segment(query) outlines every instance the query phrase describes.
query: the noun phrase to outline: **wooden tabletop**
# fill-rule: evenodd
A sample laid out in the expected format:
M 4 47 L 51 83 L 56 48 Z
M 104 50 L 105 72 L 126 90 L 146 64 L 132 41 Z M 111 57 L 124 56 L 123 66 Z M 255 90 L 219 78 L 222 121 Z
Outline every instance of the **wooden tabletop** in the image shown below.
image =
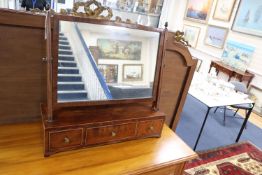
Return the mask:
M 47 158 L 44 158 L 43 154 L 42 131 L 41 123 L 30 123 L 28 124 L 4 125 L 0 126 L 0 174 L 4 174 L 6 175 L 13 174 L 17 175 L 22 174 L 44 175 L 53 174 L 57 175 L 64 174 L 83 175 L 81 174 L 92 175 L 103 175 L 130 174 L 130 172 L 138 172 L 153 168 L 158 168 L 172 164 L 178 163 L 195 158 L 198 155 L 190 148 L 174 133 L 166 126 L 164 127 L 161 138 L 154 138 L 131 141 L 104 146 L 89 148 L 57 154 Z

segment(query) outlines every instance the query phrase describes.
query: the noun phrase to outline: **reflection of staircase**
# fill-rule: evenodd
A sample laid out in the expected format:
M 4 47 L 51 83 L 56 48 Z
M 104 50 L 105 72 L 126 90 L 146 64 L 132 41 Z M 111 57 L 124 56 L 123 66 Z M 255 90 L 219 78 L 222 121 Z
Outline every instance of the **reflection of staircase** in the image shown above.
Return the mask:
M 64 34 L 60 33 L 59 40 L 59 49 L 58 70 L 58 101 L 60 102 L 75 101 L 84 101 L 88 99 L 88 95 L 86 89 L 85 91 L 85 86 L 82 80 L 82 76 L 80 73 L 72 51 L 69 43 L 67 39 L 64 35 Z

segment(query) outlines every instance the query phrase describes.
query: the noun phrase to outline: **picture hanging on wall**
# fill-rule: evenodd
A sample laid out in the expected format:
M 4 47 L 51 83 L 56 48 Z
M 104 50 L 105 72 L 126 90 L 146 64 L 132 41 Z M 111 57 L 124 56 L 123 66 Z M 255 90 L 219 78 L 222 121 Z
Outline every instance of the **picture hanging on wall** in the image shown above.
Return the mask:
M 241 0 L 239 5 L 232 29 L 233 31 L 237 31 L 242 33 L 249 34 L 262 37 L 262 1 L 260 0 Z
M 185 19 L 194 21 L 198 22 L 205 23 L 208 21 L 208 17 L 211 9 L 213 0 L 188 0 L 188 1 L 185 14 Z
M 124 64 L 123 67 L 123 81 L 142 81 L 143 79 L 143 65 L 141 64 Z
M 228 29 L 226 28 L 210 25 L 208 25 L 207 28 L 205 39 L 205 43 L 208 45 L 219 48 L 223 48 L 224 46 L 225 41 L 228 33 Z
M 107 84 L 108 83 L 117 83 L 118 81 L 118 65 L 108 64 L 99 64 L 98 67 L 99 70 L 104 77 Z
M 116 16 L 120 16 L 124 22 L 127 18 L 132 20 L 132 22 L 136 22 L 139 24 L 148 26 L 157 27 L 158 25 L 161 14 L 164 1 L 165 0 L 99 0 L 103 5 L 109 7 L 113 10 L 113 14 Z
M 97 41 L 97 45 L 99 49 L 100 53 L 100 55 L 99 53 L 101 59 L 108 59 L 127 60 L 140 60 L 141 58 L 142 41 L 128 41 L 124 40 L 104 39 L 98 39 Z
M 217 1 L 215 9 L 213 16 L 214 19 L 224 21 L 228 21 L 226 22 L 230 21 L 231 15 L 232 15 L 232 11 L 233 11 L 236 0 L 217 0 Z
M 227 65 L 237 70 L 239 70 L 245 72 L 248 66 L 251 61 L 255 48 L 252 46 L 251 46 L 233 41 L 231 41 L 231 40 L 227 42 L 222 55 L 222 62 Z
M 186 41 L 188 41 L 191 46 L 195 48 L 197 45 L 199 35 L 200 31 L 200 27 L 197 27 L 188 25 L 184 25 L 183 29 L 184 33 L 184 37 Z

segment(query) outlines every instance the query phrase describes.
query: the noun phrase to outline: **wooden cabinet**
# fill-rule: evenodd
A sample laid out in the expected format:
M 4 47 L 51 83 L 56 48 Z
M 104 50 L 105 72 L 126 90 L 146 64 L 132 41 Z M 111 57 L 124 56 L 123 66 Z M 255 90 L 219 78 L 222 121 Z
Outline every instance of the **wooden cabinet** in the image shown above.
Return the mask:
M 163 120 L 148 120 L 146 121 L 142 121 L 138 123 L 138 127 L 137 134 L 138 137 L 142 137 L 155 136 L 159 136 L 159 135 L 161 132 L 163 124 Z
M 128 123 L 119 125 L 101 126 L 103 127 L 87 128 L 86 131 L 86 137 L 85 141 L 86 145 L 98 144 L 101 143 L 112 142 L 130 139 L 130 138 L 134 138 L 136 134 L 136 123 L 134 122 L 132 123 Z
M 78 147 L 82 145 L 83 145 L 83 128 L 80 128 L 76 129 L 72 129 L 57 131 L 50 131 L 49 134 L 49 148 L 51 151 L 55 150 L 53 151 L 68 149 Z
M 197 154 L 190 148 L 171 130 L 166 126 L 163 127 L 162 137 L 158 138 L 150 138 L 125 142 L 118 144 L 114 144 L 67 152 L 46 158 L 43 157 L 43 153 L 41 135 L 41 123 L 32 123 L 28 124 L 4 125 L 0 127 L 0 150 L 1 154 L 0 159 L 0 174 L 19 175 L 43 175 L 51 174 L 68 175 L 74 175 L 78 174 L 83 175 L 164 175 L 182 175 L 185 162 L 197 157 Z M 80 130 L 77 129 L 72 132 L 80 134 Z
M 165 115 L 160 112 L 154 112 L 150 111 L 139 113 L 132 114 L 129 110 L 134 111 L 144 111 L 139 107 L 129 108 L 127 114 L 121 117 L 121 113 L 113 115 L 107 113 L 109 109 L 101 109 L 100 112 L 93 113 L 93 111 L 89 111 L 92 115 L 92 117 L 86 117 L 86 113 L 85 111 L 81 114 L 79 114 L 78 108 L 74 110 L 70 108 L 70 114 L 74 112 L 75 116 L 63 120 L 63 123 L 59 120 L 52 122 L 48 122 L 47 119 L 45 109 L 46 109 L 43 105 L 42 108 L 43 124 L 45 136 L 45 156 L 49 156 L 55 153 L 77 149 L 81 148 L 107 144 L 120 142 L 143 138 L 157 137 L 155 138 L 161 137 L 162 130 L 164 123 L 165 119 Z M 56 118 L 60 118 L 66 116 L 67 114 L 63 112 L 59 113 L 60 112 L 56 113 Z
M 0 9 L 0 32 L 7 34 L 2 36 L 6 42 L 0 43 L 2 47 L 1 54 L 3 58 L 0 71 L 2 75 L 10 75 L 11 77 L 1 77 L 2 87 L 1 91 L 3 97 L 0 101 L 2 108 L 0 119 L 0 123 L 25 122 L 35 120 L 39 120 L 40 113 L 42 113 L 42 117 L 44 137 L 44 147 L 46 156 L 59 152 L 98 145 L 151 137 L 160 138 L 164 122 L 168 123 L 172 127 L 178 122 L 179 116 L 183 106 L 192 75 L 194 63 L 186 47 L 183 45 L 174 41 L 175 34 L 165 29 L 157 29 L 130 23 L 118 22 L 111 20 L 101 20 L 80 16 L 56 14 L 52 15 L 32 14 L 29 12 L 19 12 L 14 10 Z M 130 98 L 99 100 L 62 102 L 58 100 L 59 91 L 64 94 L 63 88 L 59 90 L 58 79 L 60 60 L 57 59 L 61 54 L 63 58 L 64 51 L 59 52 L 59 38 L 60 34 L 59 25 L 59 21 L 70 21 L 75 24 L 76 21 L 80 23 L 88 23 L 94 25 L 109 26 L 123 28 L 127 29 L 136 33 L 135 31 L 142 31 L 141 36 L 145 34 L 145 36 L 154 42 L 147 34 L 152 33 L 159 38 L 155 41 L 159 41 L 157 49 L 154 48 L 156 59 L 152 59 L 151 55 L 149 61 L 157 60 L 147 65 L 156 65 L 153 73 L 154 77 L 154 82 L 146 73 L 147 68 L 142 69 L 143 78 L 149 77 L 148 87 L 152 88 L 152 95 L 142 97 Z M 150 55 L 153 49 L 143 46 L 150 54 L 141 54 L 144 55 Z M 38 110 L 41 102 L 48 108 L 42 107 L 42 111 Z M 75 82 L 73 82 L 73 91 L 75 94 Z M 69 72 L 78 72 L 73 68 Z M 141 85 L 141 89 L 147 86 Z M 68 62 L 68 59 L 61 62 Z M 17 83 L 24 86 L 17 86 Z M 165 117 L 167 114 L 167 121 Z
M 248 87 L 255 75 L 247 71 L 245 72 L 243 72 L 236 70 L 229 66 L 222 63 L 223 62 L 217 61 L 212 61 L 210 65 L 209 73 L 212 67 L 216 68 L 217 74 L 219 74 L 219 72 L 222 72 L 228 75 L 228 81 L 230 81 L 232 77 L 236 78 L 237 79 L 241 82 L 243 81 L 247 81 L 247 87 Z

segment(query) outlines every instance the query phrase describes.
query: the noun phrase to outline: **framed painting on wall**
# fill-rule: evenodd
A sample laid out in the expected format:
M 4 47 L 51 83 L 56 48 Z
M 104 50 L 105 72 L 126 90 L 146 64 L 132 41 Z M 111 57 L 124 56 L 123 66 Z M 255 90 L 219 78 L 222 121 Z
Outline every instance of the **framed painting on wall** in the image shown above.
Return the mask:
M 100 58 L 103 59 L 108 59 L 127 60 L 141 60 L 141 56 L 142 42 L 140 41 L 131 41 L 123 40 L 105 39 L 97 39 L 97 45 L 99 49 L 100 53 Z
M 186 41 L 188 41 L 191 46 L 195 48 L 197 45 L 199 35 L 200 31 L 200 27 L 197 27 L 188 25 L 184 25 L 183 29 L 184 33 L 184 37 Z
M 228 65 L 233 68 L 239 70 L 243 72 L 245 72 L 247 68 L 251 61 L 255 48 L 252 46 L 233 41 L 229 40 L 231 41 L 227 41 L 227 42 L 222 55 L 222 62 L 227 65 Z
M 207 28 L 205 39 L 205 43 L 208 45 L 219 48 L 223 48 L 224 46 L 225 41 L 228 33 L 228 29 L 226 28 L 210 25 L 208 25 Z
M 123 67 L 123 81 L 142 81 L 143 79 L 143 65 L 141 64 L 124 64 Z
M 232 11 L 233 11 L 236 0 L 217 0 L 216 6 L 215 9 L 213 16 L 214 19 L 224 21 L 230 21 L 231 15 L 232 15 Z
M 106 83 L 117 83 L 118 81 L 118 65 L 108 64 L 99 64 L 98 67 L 99 70 L 102 75 L 104 76 Z
M 253 35 L 262 37 L 262 1 L 260 0 L 241 0 L 239 4 L 237 12 L 232 28 L 233 31 L 237 31 L 243 33 Z
M 186 20 L 190 20 L 198 22 L 205 23 L 208 21 L 209 14 L 211 9 L 213 0 L 188 0 L 188 1 L 185 13 L 185 18 Z

